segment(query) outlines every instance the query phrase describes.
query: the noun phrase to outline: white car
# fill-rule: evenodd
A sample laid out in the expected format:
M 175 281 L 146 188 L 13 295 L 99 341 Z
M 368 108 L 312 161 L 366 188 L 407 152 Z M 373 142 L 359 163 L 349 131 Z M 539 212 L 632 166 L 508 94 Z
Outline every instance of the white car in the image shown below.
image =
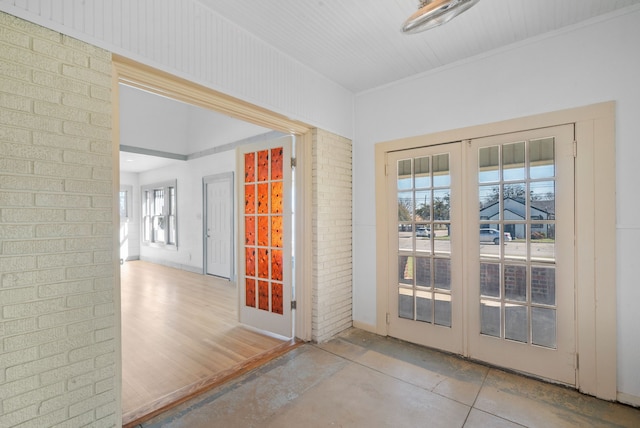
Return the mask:
M 496 229 L 484 228 L 480 228 L 480 242 L 492 242 L 497 246 L 500 242 L 500 231 Z M 512 240 L 510 233 L 504 231 L 504 239 L 503 237 L 505 243 Z

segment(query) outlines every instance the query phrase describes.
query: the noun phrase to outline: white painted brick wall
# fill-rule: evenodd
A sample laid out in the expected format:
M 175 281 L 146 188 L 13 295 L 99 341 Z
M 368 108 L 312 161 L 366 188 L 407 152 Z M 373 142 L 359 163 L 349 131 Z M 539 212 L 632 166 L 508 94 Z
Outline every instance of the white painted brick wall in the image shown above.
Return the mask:
M 120 339 L 116 327 L 114 299 L 112 143 L 111 134 L 111 56 L 107 52 L 0 12 L 0 427 L 42 427 L 119 426 L 119 405 L 116 401 L 116 341 Z
M 313 145 L 313 170 L 312 177 L 313 199 L 313 233 L 314 237 L 313 256 L 312 337 L 314 341 L 323 342 L 352 325 L 352 149 L 350 140 L 318 129 L 314 134 Z

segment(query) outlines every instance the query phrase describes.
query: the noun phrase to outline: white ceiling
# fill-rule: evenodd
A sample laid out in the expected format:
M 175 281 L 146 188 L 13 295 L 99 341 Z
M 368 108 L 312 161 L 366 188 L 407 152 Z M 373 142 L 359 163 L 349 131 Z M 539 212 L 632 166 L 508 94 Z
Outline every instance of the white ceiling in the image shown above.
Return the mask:
M 443 26 L 414 35 L 405 35 L 400 32 L 401 23 L 418 8 L 418 0 L 225 0 L 200 0 L 200 2 L 267 43 L 355 93 L 373 88 L 493 50 L 597 17 L 622 8 L 640 4 L 640 0 L 484 0 Z

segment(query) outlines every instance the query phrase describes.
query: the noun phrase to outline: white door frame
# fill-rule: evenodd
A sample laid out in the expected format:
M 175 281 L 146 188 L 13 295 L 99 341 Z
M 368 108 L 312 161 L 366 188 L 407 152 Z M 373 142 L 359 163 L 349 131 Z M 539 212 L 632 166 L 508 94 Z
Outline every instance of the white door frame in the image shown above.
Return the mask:
M 499 122 L 379 143 L 375 148 L 376 200 L 376 233 L 377 237 L 376 262 L 377 283 L 376 288 L 376 333 L 383 335 L 388 335 L 386 320 L 389 302 L 387 289 L 388 285 L 388 204 L 386 191 L 385 160 L 388 152 L 508 133 L 572 123 L 576 128 L 575 159 L 575 210 L 576 249 L 575 255 L 576 277 L 576 337 L 579 366 L 575 385 L 580 391 L 607 400 L 617 400 L 617 357 L 616 296 L 615 159 L 615 102 L 605 102 L 598 104 Z M 463 304 L 466 317 L 469 302 Z
M 230 232 L 229 241 L 230 245 L 229 250 L 230 270 L 228 279 L 235 282 L 236 274 L 235 251 L 235 239 L 234 239 L 236 227 L 235 226 L 235 195 L 234 172 L 227 172 L 203 177 L 203 208 L 204 213 L 203 218 L 203 274 L 208 275 L 209 268 L 208 267 L 208 224 L 209 222 L 208 185 L 217 181 L 229 181 L 229 187 L 230 202 L 229 209 Z

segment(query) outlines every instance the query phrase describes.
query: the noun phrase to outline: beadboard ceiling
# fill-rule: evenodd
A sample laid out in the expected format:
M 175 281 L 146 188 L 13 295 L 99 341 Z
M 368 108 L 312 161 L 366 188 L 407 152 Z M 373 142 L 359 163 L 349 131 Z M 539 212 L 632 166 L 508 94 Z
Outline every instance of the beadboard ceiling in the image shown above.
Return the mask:
M 400 27 L 404 20 L 418 8 L 418 0 L 213 0 L 200 0 L 201 3 L 270 45 L 355 93 L 364 91 L 478 55 L 570 26 L 638 4 L 640 0 L 482 0 L 476 5 L 447 24 L 428 31 L 413 35 L 401 34 Z

